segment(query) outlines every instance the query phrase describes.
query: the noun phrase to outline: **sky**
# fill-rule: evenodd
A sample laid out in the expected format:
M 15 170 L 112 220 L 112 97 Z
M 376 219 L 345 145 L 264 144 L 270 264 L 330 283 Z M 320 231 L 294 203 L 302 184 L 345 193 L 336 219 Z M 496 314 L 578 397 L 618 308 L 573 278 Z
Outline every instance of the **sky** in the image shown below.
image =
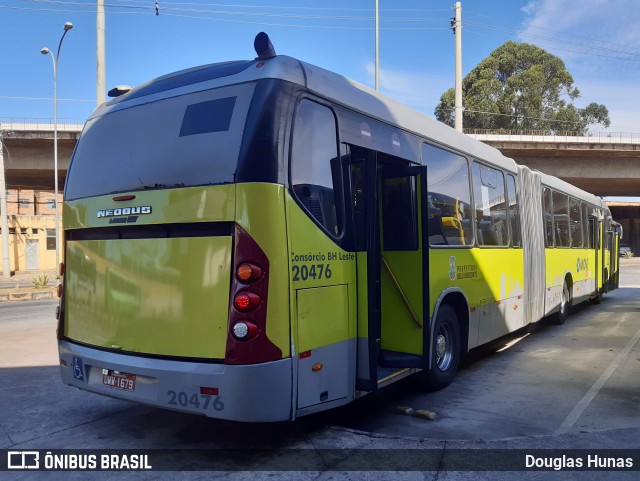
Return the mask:
M 158 0 L 158 14 L 155 0 L 106 0 L 106 56 L 107 90 L 119 84 L 137 85 L 172 71 L 216 62 L 254 58 L 253 39 L 260 30 L 268 33 L 278 54 L 286 54 L 333 71 L 372 87 L 374 83 L 374 0 L 225 0 L 215 4 L 210 0 Z M 582 95 L 574 103 L 580 108 L 594 101 L 608 106 L 611 127 L 594 126 L 593 131 L 640 133 L 640 0 L 462 0 L 463 76 L 507 40 L 536 44 L 563 59 Z M 64 38 L 58 65 L 58 118 L 82 123 L 96 106 L 96 1 L 85 0 L 0 0 L 0 120 L 29 118 L 48 119 L 53 117 L 53 69 L 51 57 L 39 53 L 45 45 L 55 52 L 66 21 L 75 26 Z M 380 16 L 379 52 L 380 91 L 432 117 L 442 92 L 454 85 L 454 38 L 450 26 L 454 0 L 379 0 Z

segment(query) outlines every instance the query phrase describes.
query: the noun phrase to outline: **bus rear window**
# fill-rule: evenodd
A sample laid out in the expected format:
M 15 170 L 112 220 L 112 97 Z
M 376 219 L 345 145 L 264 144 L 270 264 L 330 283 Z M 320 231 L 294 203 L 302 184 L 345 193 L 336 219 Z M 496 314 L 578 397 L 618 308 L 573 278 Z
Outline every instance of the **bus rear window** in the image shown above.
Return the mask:
M 70 166 L 65 192 L 66 200 L 151 188 L 183 187 L 227 183 L 233 182 L 245 123 L 255 84 L 250 83 L 203 91 L 142 104 L 116 110 L 88 121 L 79 141 Z

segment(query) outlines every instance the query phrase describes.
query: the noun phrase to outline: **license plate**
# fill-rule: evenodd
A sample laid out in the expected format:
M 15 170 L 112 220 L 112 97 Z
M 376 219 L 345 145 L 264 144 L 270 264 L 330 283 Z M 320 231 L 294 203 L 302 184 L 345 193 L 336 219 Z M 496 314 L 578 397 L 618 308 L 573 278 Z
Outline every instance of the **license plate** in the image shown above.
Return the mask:
M 117 371 L 103 369 L 103 383 L 104 385 L 115 389 L 119 389 L 125 391 L 135 391 L 136 375 L 128 373 Z

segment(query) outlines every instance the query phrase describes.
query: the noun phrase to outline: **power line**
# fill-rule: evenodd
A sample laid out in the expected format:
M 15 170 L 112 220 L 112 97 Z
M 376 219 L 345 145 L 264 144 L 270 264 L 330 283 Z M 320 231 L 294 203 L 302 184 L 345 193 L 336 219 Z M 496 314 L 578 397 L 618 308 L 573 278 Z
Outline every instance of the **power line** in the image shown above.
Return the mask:
M 537 117 L 533 117 L 525 116 L 514 114 L 509 114 L 493 112 L 481 111 L 465 109 L 464 112 L 467 113 L 475 113 L 487 115 L 502 116 L 511 117 L 523 120 L 538 120 L 548 122 L 553 122 L 575 124 L 581 124 L 583 121 L 572 121 L 568 120 L 552 119 Z M 435 109 L 435 111 L 444 111 L 448 112 L 456 109 L 453 107 L 443 108 Z
M 257 25 L 277 27 L 298 28 L 334 29 L 339 30 L 371 30 L 375 28 L 373 26 L 357 27 L 352 27 L 341 25 L 305 25 L 295 24 L 269 23 L 254 21 L 216 18 L 193 15 L 183 15 L 179 14 L 165 13 L 164 16 L 180 18 L 207 20 L 221 22 L 239 23 Z M 422 31 L 429 30 L 449 30 L 449 27 L 380 27 L 380 30 L 418 30 Z
M 19 100 L 47 101 L 53 101 L 53 98 L 39 97 L 15 96 L 0 96 L 0 99 Z M 57 101 L 65 101 L 88 102 L 95 102 L 95 99 L 91 100 L 87 99 L 70 99 L 58 98 Z
M 344 20 L 367 21 L 373 21 L 375 17 L 353 16 L 322 15 L 316 14 L 312 15 L 306 14 L 264 12 L 251 12 L 233 11 L 215 10 L 196 8 L 186 8 L 164 7 L 162 11 L 170 11 L 192 13 L 206 13 L 214 15 L 247 16 L 270 17 L 276 17 L 300 19 L 323 20 Z M 393 22 L 446 22 L 445 18 L 422 18 L 388 17 L 384 17 L 383 20 Z M 30 0 L 35 3 L 40 3 L 62 5 L 68 5 L 92 7 L 91 3 L 65 0 Z M 105 4 L 105 7 L 125 8 L 153 10 L 154 6 L 124 5 Z M 189 5 L 208 6 L 199 4 L 191 4 Z M 185 5 L 187 4 L 173 3 L 179 5 Z M 163 6 L 168 4 L 163 2 Z
M 515 30 L 505 28 L 471 21 L 467 21 L 465 25 L 481 28 L 515 34 L 526 37 L 528 37 L 555 42 L 560 42 L 566 45 L 569 45 L 594 49 L 608 52 L 634 56 L 640 56 L 640 52 L 632 52 L 628 50 L 621 50 L 598 46 L 593 44 L 569 41 L 561 39 L 534 34 L 528 34 L 519 32 Z
M 339 10 L 348 11 L 363 11 L 370 12 L 372 8 L 344 7 L 320 7 L 298 6 L 255 5 L 241 4 L 200 3 L 198 2 L 168 2 L 162 1 L 163 5 L 202 6 L 200 7 L 209 6 L 217 7 L 249 8 L 280 9 L 297 10 L 304 10 L 335 11 Z M 407 12 L 411 11 L 428 12 L 445 12 L 449 13 L 451 9 L 434 9 L 412 8 L 381 8 L 381 11 Z M 111 0 L 117 2 L 139 3 L 148 4 L 149 0 Z M 83 2 L 88 5 L 92 5 L 93 1 Z M 33 2 L 38 0 L 29 0 Z
M 275 27 L 298 28 L 320 28 L 344 30 L 373 30 L 374 26 L 354 27 L 342 25 L 303 25 L 279 23 L 272 23 L 224 18 L 217 18 L 199 15 L 185 15 L 174 13 L 166 13 L 167 10 L 174 12 L 189 12 L 215 15 L 276 17 L 310 20 L 355 20 L 370 21 L 374 17 L 347 17 L 325 16 L 318 15 L 312 16 L 284 14 L 229 12 L 187 9 L 165 9 L 161 11 L 162 16 L 167 17 L 206 20 L 217 22 L 237 23 Z M 27 10 L 80 13 L 96 13 L 96 9 L 86 10 L 77 10 L 50 8 L 13 7 L 0 5 L 0 8 L 6 8 L 18 10 Z M 381 30 L 448 30 L 448 27 L 409 27 L 400 26 L 396 27 L 381 27 Z M 69 5 L 93 7 L 93 5 L 76 2 L 69 2 L 57 0 L 31 0 L 43 3 L 50 3 L 60 5 Z M 445 19 L 437 19 L 389 18 L 384 21 L 399 22 L 437 21 L 445 23 Z M 146 13 L 135 11 L 126 12 L 109 10 L 110 14 L 144 15 Z M 148 15 L 155 15 L 155 7 L 146 8 L 134 6 L 128 6 L 140 10 L 148 10 Z M 107 7 L 124 8 L 127 6 L 117 5 L 117 6 L 106 4 Z
M 606 45 L 614 45 L 620 47 L 629 48 L 633 50 L 640 50 L 640 49 L 623 44 L 619 43 L 606 41 L 598 40 L 598 43 Z M 531 26 L 526 27 L 529 28 L 551 32 L 553 33 L 566 34 L 565 32 L 548 28 L 543 27 Z M 496 17 L 489 16 L 466 10 L 465 13 L 467 15 L 473 15 L 481 17 L 494 19 Z M 571 38 L 580 38 L 589 40 L 593 40 L 593 38 L 579 35 L 571 34 Z M 564 40 L 559 39 L 558 41 L 564 42 Z M 516 34 L 521 34 L 517 31 L 515 31 Z
M 618 60 L 636 62 L 640 61 L 640 58 L 621 57 L 596 53 L 587 51 L 573 50 L 555 46 L 552 46 L 553 49 L 566 52 L 599 57 L 606 58 L 614 60 Z M 504 36 L 493 35 L 488 33 L 482 32 L 467 28 L 467 33 L 486 36 L 494 38 L 504 39 Z
M 184 8 L 164 8 L 161 12 L 163 16 L 167 17 L 270 26 L 271 27 L 355 30 L 372 30 L 374 26 L 313 25 L 265 22 L 213 17 L 209 15 L 274 18 L 281 18 L 301 20 L 356 21 L 373 21 L 373 17 L 341 15 L 330 15 L 263 12 L 247 12 Z M 636 52 L 605 47 L 590 43 L 576 42 L 542 35 L 521 33 L 516 30 L 479 22 L 466 21 L 469 33 L 498 38 L 505 38 L 477 31 L 473 28 L 531 37 L 541 41 L 568 45 L 622 55 L 618 56 L 590 51 L 573 50 L 554 46 L 552 48 L 567 52 L 625 61 L 637 61 L 636 56 L 640 57 L 640 52 Z M 229 4 L 185 2 L 163 2 L 163 5 L 200 6 L 245 8 L 281 9 L 316 11 L 334 10 L 353 11 L 371 11 L 365 8 L 343 8 Z M 65 6 L 65 5 L 91 8 L 91 10 L 74 10 L 55 8 L 35 8 L 0 5 L 0 8 L 78 13 L 95 13 L 94 3 L 68 0 L 29 0 L 35 3 L 42 3 Z M 107 4 L 110 14 L 128 14 L 155 15 L 154 5 L 133 5 L 145 0 L 111 0 L 120 4 Z M 398 22 L 408 23 L 427 22 L 439 22 L 448 23 L 449 18 L 422 18 L 386 17 L 382 20 L 389 23 Z M 448 27 L 430 27 L 384 26 L 381 30 L 448 30 Z M 450 12 L 450 10 L 438 9 L 386 9 L 387 11 L 402 12 L 409 11 L 432 12 Z M 472 12 L 468 13 L 482 17 L 486 16 Z M 121 8 L 135 11 L 111 10 Z M 190 15 L 190 13 L 202 14 L 204 15 Z M 543 29 L 554 32 L 561 33 L 550 29 Z

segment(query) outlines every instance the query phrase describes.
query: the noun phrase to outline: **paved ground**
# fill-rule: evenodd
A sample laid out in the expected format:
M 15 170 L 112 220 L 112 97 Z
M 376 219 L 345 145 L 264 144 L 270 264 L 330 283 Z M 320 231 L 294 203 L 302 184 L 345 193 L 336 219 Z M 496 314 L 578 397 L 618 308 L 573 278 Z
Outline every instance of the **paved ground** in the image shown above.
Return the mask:
M 543 326 L 506 350 L 488 355 L 477 352 L 451 387 L 437 393 L 423 393 L 415 381 L 409 381 L 378 396 L 366 398 L 343 409 L 287 423 L 262 425 L 231 423 L 145 407 L 84 392 L 62 385 L 59 379 L 53 314 L 56 301 L 0 304 L 0 448 L 14 450 L 75 448 L 140 450 L 150 448 L 187 449 L 172 457 L 176 472 L 89 473 L 85 472 L 0 472 L 0 479 L 53 479 L 202 480 L 215 478 L 263 480 L 280 479 L 303 480 L 392 479 L 423 480 L 510 479 L 639 480 L 640 472 L 475 472 L 452 470 L 468 460 L 478 469 L 478 457 L 490 466 L 511 461 L 515 451 L 493 451 L 497 449 L 518 449 L 518 460 L 537 449 L 556 449 L 536 454 L 550 456 L 579 452 L 585 455 L 596 449 L 630 449 L 640 457 L 640 342 L 640 261 L 623 262 L 622 288 L 608 295 L 602 305 L 578 309 L 563 326 Z M 430 409 L 439 414 L 436 421 L 425 421 L 393 413 L 398 404 Z M 286 449 L 238 459 L 233 453 L 266 448 Z M 196 449 L 230 449 L 222 469 L 211 452 Z M 364 464 L 397 471 L 362 471 L 361 454 L 377 450 Z M 188 471 L 197 468 L 208 470 L 217 468 L 218 472 Z M 424 462 L 416 472 L 416 457 Z M 285 469 L 298 468 L 299 472 L 281 471 Z
M 439 392 L 425 394 L 417 380 L 411 379 L 382 396 L 362 403 L 368 409 L 346 408 L 341 425 L 388 435 L 414 436 L 450 440 L 490 440 L 596 431 L 605 429 L 640 428 L 640 261 L 624 262 L 621 288 L 605 295 L 602 304 L 595 306 L 585 302 L 575 309 L 562 327 L 540 323 L 529 330 L 474 353 L 451 386 Z M 399 405 L 434 411 L 440 416 L 437 422 L 429 423 L 411 417 L 371 416 L 371 412 L 387 412 Z

